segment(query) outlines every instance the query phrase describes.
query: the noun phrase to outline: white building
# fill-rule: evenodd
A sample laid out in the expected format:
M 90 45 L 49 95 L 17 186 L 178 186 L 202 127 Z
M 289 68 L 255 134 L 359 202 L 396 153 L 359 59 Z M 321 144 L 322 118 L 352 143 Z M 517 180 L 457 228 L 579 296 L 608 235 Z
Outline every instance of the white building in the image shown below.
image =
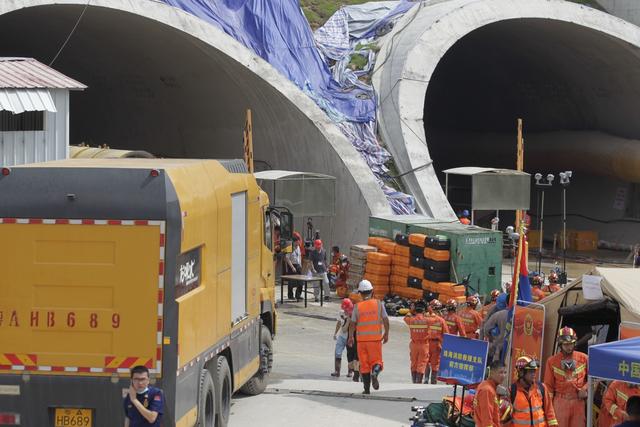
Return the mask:
M 7 166 L 67 158 L 69 143 L 69 90 L 84 90 L 86 86 L 31 58 L 0 58 L 0 166 Z

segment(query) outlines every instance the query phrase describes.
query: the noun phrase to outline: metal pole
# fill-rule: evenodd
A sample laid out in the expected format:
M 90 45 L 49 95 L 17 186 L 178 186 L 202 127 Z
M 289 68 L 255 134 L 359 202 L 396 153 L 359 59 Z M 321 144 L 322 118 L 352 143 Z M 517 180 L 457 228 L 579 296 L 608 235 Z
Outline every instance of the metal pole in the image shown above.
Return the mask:
M 566 186 L 564 186 L 563 189 L 563 270 L 566 274 L 566 247 L 567 243 L 566 228 Z
M 536 212 L 538 216 L 538 232 L 540 232 L 541 228 L 540 204 L 541 192 L 540 187 L 537 187 L 537 205 Z M 541 263 L 541 256 L 542 258 L 541 249 L 541 245 L 540 245 L 538 253 L 538 265 L 542 264 Z M 538 272 L 540 269 L 540 267 L 538 267 Z
M 592 415 L 593 407 L 592 409 L 593 403 L 592 377 L 589 374 L 588 379 L 588 389 L 587 410 L 587 427 L 592 427 L 593 413 Z
M 449 173 L 445 174 L 445 196 L 447 199 L 448 201 L 448 191 Z
M 471 225 L 475 225 L 474 220 L 474 215 L 475 217 L 474 211 L 472 208 L 471 213 Z
M 542 190 L 541 195 L 541 204 L 540 219 L 539 234 L 540 232 L 539 241 L 539 246 L 538 269 L 538 273 L 542 272 L 541 271 L 542 252 L 543 240 L 543 231 L 544 203 L 544 194 L 545 194 L 544 190 Z

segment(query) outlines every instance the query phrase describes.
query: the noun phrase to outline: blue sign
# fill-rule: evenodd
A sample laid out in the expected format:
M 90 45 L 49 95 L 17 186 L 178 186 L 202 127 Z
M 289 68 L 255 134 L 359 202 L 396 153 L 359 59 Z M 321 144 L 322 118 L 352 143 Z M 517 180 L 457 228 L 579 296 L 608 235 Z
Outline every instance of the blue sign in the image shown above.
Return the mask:
M 589 346 L 589 375 L 593 377 L 614 380 L 619 380 L 634 383 L 640 383 L 640 338 L 635 337 L 624 340 Z
M 438 379 L 454 384 L 465 385 L 472 385 L 477 384 L 483 381 L 487 359 L 488 347 L 489 343 L 485 341 L 465 338 L 448 334 L 444 334 Z

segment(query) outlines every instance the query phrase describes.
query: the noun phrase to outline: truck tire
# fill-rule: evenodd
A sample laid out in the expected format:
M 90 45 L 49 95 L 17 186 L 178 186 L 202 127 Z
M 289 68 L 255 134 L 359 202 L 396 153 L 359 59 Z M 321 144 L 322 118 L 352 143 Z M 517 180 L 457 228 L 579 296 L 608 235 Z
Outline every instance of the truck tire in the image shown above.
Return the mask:
M 215 427 L 215 420 L 217 399 L 214 382 L 208 369 L 203 369 L 200 376 L 198 402 L 198 414 L 197 427 Z
M 258 372 L 240 389 L 241 392 L 248 395 L 257 395 L 262 393 L 266 388 L 269 374 L 271 371 L 273 360 L 273 348 L 271 334 L 268 328 L 262 325 L 260 337 L 260 364 Z
M 217 414 L 216 427 L 226 427 L 228 424 L 230 413 L 231 399 L 233 392 L 231 373 L 228 361 L 225 356 L 221 355 L 217 357 L 216 366 L 217 373 L 216 378 L 216 391 L 217 403 L 216 401 Z

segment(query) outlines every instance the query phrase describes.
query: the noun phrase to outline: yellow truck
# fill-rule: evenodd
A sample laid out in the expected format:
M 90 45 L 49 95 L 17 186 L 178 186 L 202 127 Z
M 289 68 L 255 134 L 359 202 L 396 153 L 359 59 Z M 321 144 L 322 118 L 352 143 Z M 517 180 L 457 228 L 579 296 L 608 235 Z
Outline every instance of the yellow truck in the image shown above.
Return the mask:
M 272 216 L 279 215 L 281 240 L 290 239 L 292 219 L 290 212 L 275 212 L 242 161 L 155 159 L 80 159 L 1 169 L 0 187 L 0 424 L 39 427 L 111 427 L 124 425 L 123 398 L 130 384 L 129 371 L 134 365 L 148 366 L 155 385 L 163 390 L 165 398 L 162 426 L 226 426 L 229 417 L 231 395 L 238 390 L 254 395 L 264 391 L 273 357 L 271 340 L 276 331 Z

